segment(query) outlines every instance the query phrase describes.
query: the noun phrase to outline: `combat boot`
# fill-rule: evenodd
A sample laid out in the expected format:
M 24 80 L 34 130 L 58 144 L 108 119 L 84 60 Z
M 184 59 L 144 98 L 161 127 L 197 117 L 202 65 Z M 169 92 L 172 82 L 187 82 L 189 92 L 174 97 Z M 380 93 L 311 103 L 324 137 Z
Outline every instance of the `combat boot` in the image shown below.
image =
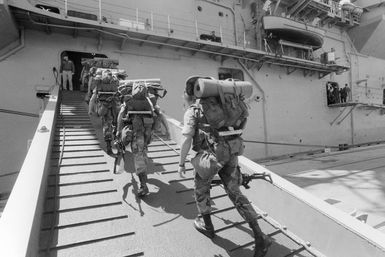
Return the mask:
M 142 173 L 138 174 L 138 175 L 140 182 L 140 187 L 137 194 L 140 197 L 145 196 L 149 191 L 146 183 L 147 181 L 147 175 L 145 173 Z
M 200 232 L 206 236 L 210 238 L 214 238 L 215 234 L 214 227 L 211 220 L 211 215 L 209 214 L 204 214 L 202 215 L 203 221 L 198 217 L 195 219 L 194 223 L 194 227 Z
M 108 140 L 106 141 L 107 149 L 107 153 L 108 155 L 112 155 L 113 154 L 111 142 L 112 141 Z
M 248 223 L 250 227 L 253 231 L 255 240 L 255 248 L 254 257 L 261 257 L 265 256 L 268 251 L 268 250 L 272 243 L 272 241 L 268 236 L 264 235 L 259 226 L 257 222 L 257 221 L 253 222 Z

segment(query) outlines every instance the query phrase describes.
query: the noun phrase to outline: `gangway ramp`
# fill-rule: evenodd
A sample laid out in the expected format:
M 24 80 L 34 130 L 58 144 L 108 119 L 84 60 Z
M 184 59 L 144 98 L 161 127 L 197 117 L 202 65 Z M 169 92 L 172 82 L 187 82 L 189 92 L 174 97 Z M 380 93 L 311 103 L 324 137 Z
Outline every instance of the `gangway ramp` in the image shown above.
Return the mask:
M 49 98 L 28 153 L 0 220 L 0 256 L 14 257 L 25 256 L 118 256 L 222 256 L 253 257 L 253 240 L 252 231 L 237 212 L 221 184 L 212 186 L 211 197 L 213 209 L 212 216 L 217 235 L 212 241 L 194 229 L 193 220 L 198 215 L 193 196 L 193 170 L 190 163 L 186 163 L 187 173 L 181 177 L 177 172 L 179 156 L 180 128 L 179 123 L 171 118 L 168 119 L 173 141 L 156 136 L 149 147 L 149 195 L 140 199 L 136 195 L 139 185 L 137 178 L 133 173 L 133 156 L 127 150 L 125 172 L 113 175 L 114 159 L 105 153 L 105 145 L 101 132 L 101 122 L 99 118 L 90 118 L 87 113 L 87 106 L 78 92 L 58 92 L 57 86 Z M 266 257 L 297 256 L 359 257 L 366 256 L 380 257 L 385 256 L 385 240 L 382 233 L 340 211 L 241 155 L 239 164 L 244 173 L 263 172 L 270 175 L 273 181 L 255 180 L 250 183 L 251 189 L 244 191 L 257 211 L 262 230 L 273 238 L 273 244 Z
M 175 142 L 155 136 L 147 152 L 150 158 L 149 173 L 149 195 L 140 199 L 135 195 L 140 183 L 133 173 L 132 155 L 128 152 L 126 156 L 126 172 L 122 174 L 112 174 L 114 159 L 106 154 L 100 130 L 101 124 L 97 118 L 90 119 L 87 113 L 86 105 L 80 96 L 70 92 L 64 92 L 56 125 L 55 138 L 52 150 L 49 179 L 46 191 L 45 209 L 43 214 L 40 235 L 40 256 L 188 256 L 252 256 L 254 244 L 251 230 L 234 208 L 222 185 L 212 187 L 211 196 L 214 209 L 212 216 L 217 235 L 212 241 L 193 229 L 193 221 L 197 214 L 193 193 L 193 170 L 190 162 L 186 163 L 187 174 L 182 178 L 177 172 L 179 157 L 179 147 Z M 263 230 L 274 238 L 274 244 L 267 256 L 317 256 L 308 252 L 303 240 L 290 239 L 290 232 L 283 229 L 281 225 L 271 221 L 261 212 L 260 223 Z

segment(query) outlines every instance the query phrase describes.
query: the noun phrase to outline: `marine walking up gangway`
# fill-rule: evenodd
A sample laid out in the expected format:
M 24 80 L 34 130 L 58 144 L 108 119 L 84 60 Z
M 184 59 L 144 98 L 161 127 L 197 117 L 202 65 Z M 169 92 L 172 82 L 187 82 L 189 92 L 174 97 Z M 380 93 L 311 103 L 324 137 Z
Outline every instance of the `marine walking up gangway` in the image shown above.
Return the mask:
M 86 106 L 80 97 L 69 92 L 64 92 L 57 120 L 46 194 L 40 235 L 39 256 L 179 256 L 198 256 L 193 252 L 185 252 L 184 247 L 178 249 L 179 242 L 174 239 L 174 244 L 162 246 L 162 241 L 173 238 L 166 232 L 175 227 L 175 232 L 181 240 L 188 235 L 190 243 L 185 246 L 200 249 L 193 240 L 196 236 L 200 240 L 207 239 L 195 231 L 186 232 L 191 230 L 193 219 L 196 215 L 195 202 L 192 196 L 192 166 L 188 166 L 189 174 L 182 178 L 175 178 L 178 161 L 178 147 L 175 142 L 164 140 L 156 134 L 154 142 L 149 146 L 149 155 L 152 161 L 149 183 L 153 189 L 148 197 L 139 200 L 135 195 L 138 186 L 132 174 L 112 174 L 111 158 L 105 154 L 97 135 L 96 131 L 87 113 Z M 219 236 L 224 235 L 227 241 L 220 249 L 201 249 L 199 256 L 204 256 L 204 252 L 224 255 L 223 251 L 233 256 L 251 256 L 254 242 L 247 224 L 241 220 L 221 186 L 214 186 L 212 200 L 215 204 L 215 210 L 212 214 L 216 223 L 223 223 L 216 230 Z M 260 219 L 266 226 L 270 225 L 269 235 L 275 237 L 281 234 L 281 240 L 287 244 L 286 249 L 275 252 L 281 256 L 294 256 L 298 253 L 306 251 L 308 247 L 304 241 L 297 238 L 274 220 L 261 213 Z M 148 200 L 156 206 L 160 206 L 164 215 L 169 216 L 168 211 L 173 209 L 171 218 L 165 218 L 166 222 L 154 223 L 159 217 L 157 212 L 153 213 L 145 210 Z M 157 250 L 152 253 L 147 249 L 158 240 L 159 248 L 171 248 L 163 250 L 165 255 L 158 255 Z M 160 232 L 164 237 L 154 241 L 152 235 Z M 152 239 L 138 245 L 138 237 Z M 308 256 L 323 256 L 319 254 L 311 254 Z M 169 200 L 169 207 L 163 202 Z M 192 215 L 183 214 L 187 210 Z M 151 223 L 153 228 L 146 228 Z M 182 219 L 182 223 L 175 219 Z M 234 235 L 243 235 L 239 238 Z M 146 223 L 139 226 L 135 224 Z M 179 223 L 176 227 L 173 223 Z
M 106 154 L 101 132 L 100 120 L 89 116 L 82 95 L 72 92 L 60 92 L 58 98 L 53 91 L 43 115 L 27 157 L 0 221 L 0 256 L 165 256 L 253 256 L 254 243 L 251 230 L 234 208 L 221 184 L 212 185 L 211 198 L 213 208 L 212 217 L 217 236 L 211 240 L 193 229 L 193 221 L 197 214 L 193 193 L 193 170 L 190 162 L 186 163 L 186 174 L 182 178 L 177 172 L 179 157 L 178 141 L 180 133 L 177 122 L 170 118 L 169 123 L 173 140 L 167 140 L 156 134 L 149 148 L 149 194 L 141 199 L 136 196 L 139 182 L 133 171 L 132 155 L 127 150 L 125 172 L 118 174 L 113 173 L 114 158 Z M 258 212 L 261 229 L 273 238 L 274 242 L 267 256 L 274 257 L 305 256 L 385 256 L 383 245 L 374 230 L 326 204 L 246 158 L 240 157 L 241 170 L 246 173 L 263 172 L 270 174 L 273 181 L 255 180 L 250 183 L 250 189 L 244 191 Z M 30 160 L 47 151 L 46 160 Z M 46 116 L 53 120 L 50 126 Z

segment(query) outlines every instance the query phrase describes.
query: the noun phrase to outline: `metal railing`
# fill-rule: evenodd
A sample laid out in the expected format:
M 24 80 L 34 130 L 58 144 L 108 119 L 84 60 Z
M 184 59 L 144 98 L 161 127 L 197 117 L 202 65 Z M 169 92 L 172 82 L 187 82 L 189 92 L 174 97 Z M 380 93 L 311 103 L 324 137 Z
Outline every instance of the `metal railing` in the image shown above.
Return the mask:
M 0 219 L 0 256 L 37 256 L 38 246 L 38 241 L 36 237 L 40 230 L 41 215 L 43 208 L 45 191 L 49 165 L 50 161 L 51 147 L 54 136 L 57 111 L 59 101 L 58 100 L 59 87 L 57 85 L 52 91 L 46 107 L 43 113 L 28 152 L 8 200 L 4 210 Z
M 202 34 L 210 35 L 214 31 L 216 36 L 222 39 L 217 43 L 228 45 L 238 45 L 238 41 L 244 48 L 248 45 L 245 32 L 236 39 L 234 36 L 235 29 L 233 25 L 229 28 L 223 23 L 211 24 L 205 23 L 191 16 L 191 13 L 179 13 L 179 17 L 136 8 L 132 8 L 122 5 L 111 3 L 105 0 L 92 0 L 88 1 L 94 5 L 88 5 L 75 0 L 39 0 L 38 3 L 48 5 L 53 5 L 61 10 L 62 14 L 67 17 L 69 10 L 72 10 L 97 16 L 99 23 L 119 25 L 132 30 L 143 32 L 149 32 L 165 36 L 185 38 L 194 41 L 199 39 Z

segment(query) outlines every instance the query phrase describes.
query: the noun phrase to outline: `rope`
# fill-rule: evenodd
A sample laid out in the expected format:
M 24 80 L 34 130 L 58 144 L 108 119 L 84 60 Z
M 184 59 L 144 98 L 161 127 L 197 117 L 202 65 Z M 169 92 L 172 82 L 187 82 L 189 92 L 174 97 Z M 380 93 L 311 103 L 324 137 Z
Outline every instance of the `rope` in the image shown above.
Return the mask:
M 37 114 L 24 112 L 11 110 L 5 109 L 0 109 L 0 112 L 5 113 L 13 114 L 22 116 L 35 117 L 39 117 L 39 115 Z
M 153 135 L 155 136 L 163 143 L 171 149 L 176 153 L 179 155 L 180 155 L 180 152 L 177 151 L 171 146 L 156 134 Z
M 339 148 L 339 146 L 320 145 L 302 144 L 287 143 L 277 142 L 267 142 L 263 141 L 247 140 L 243 140 L 244 142 L 249 143 L 267 144 L 278 145 L 292 146 L 307 147 L 311 147 L 328 148 Z

